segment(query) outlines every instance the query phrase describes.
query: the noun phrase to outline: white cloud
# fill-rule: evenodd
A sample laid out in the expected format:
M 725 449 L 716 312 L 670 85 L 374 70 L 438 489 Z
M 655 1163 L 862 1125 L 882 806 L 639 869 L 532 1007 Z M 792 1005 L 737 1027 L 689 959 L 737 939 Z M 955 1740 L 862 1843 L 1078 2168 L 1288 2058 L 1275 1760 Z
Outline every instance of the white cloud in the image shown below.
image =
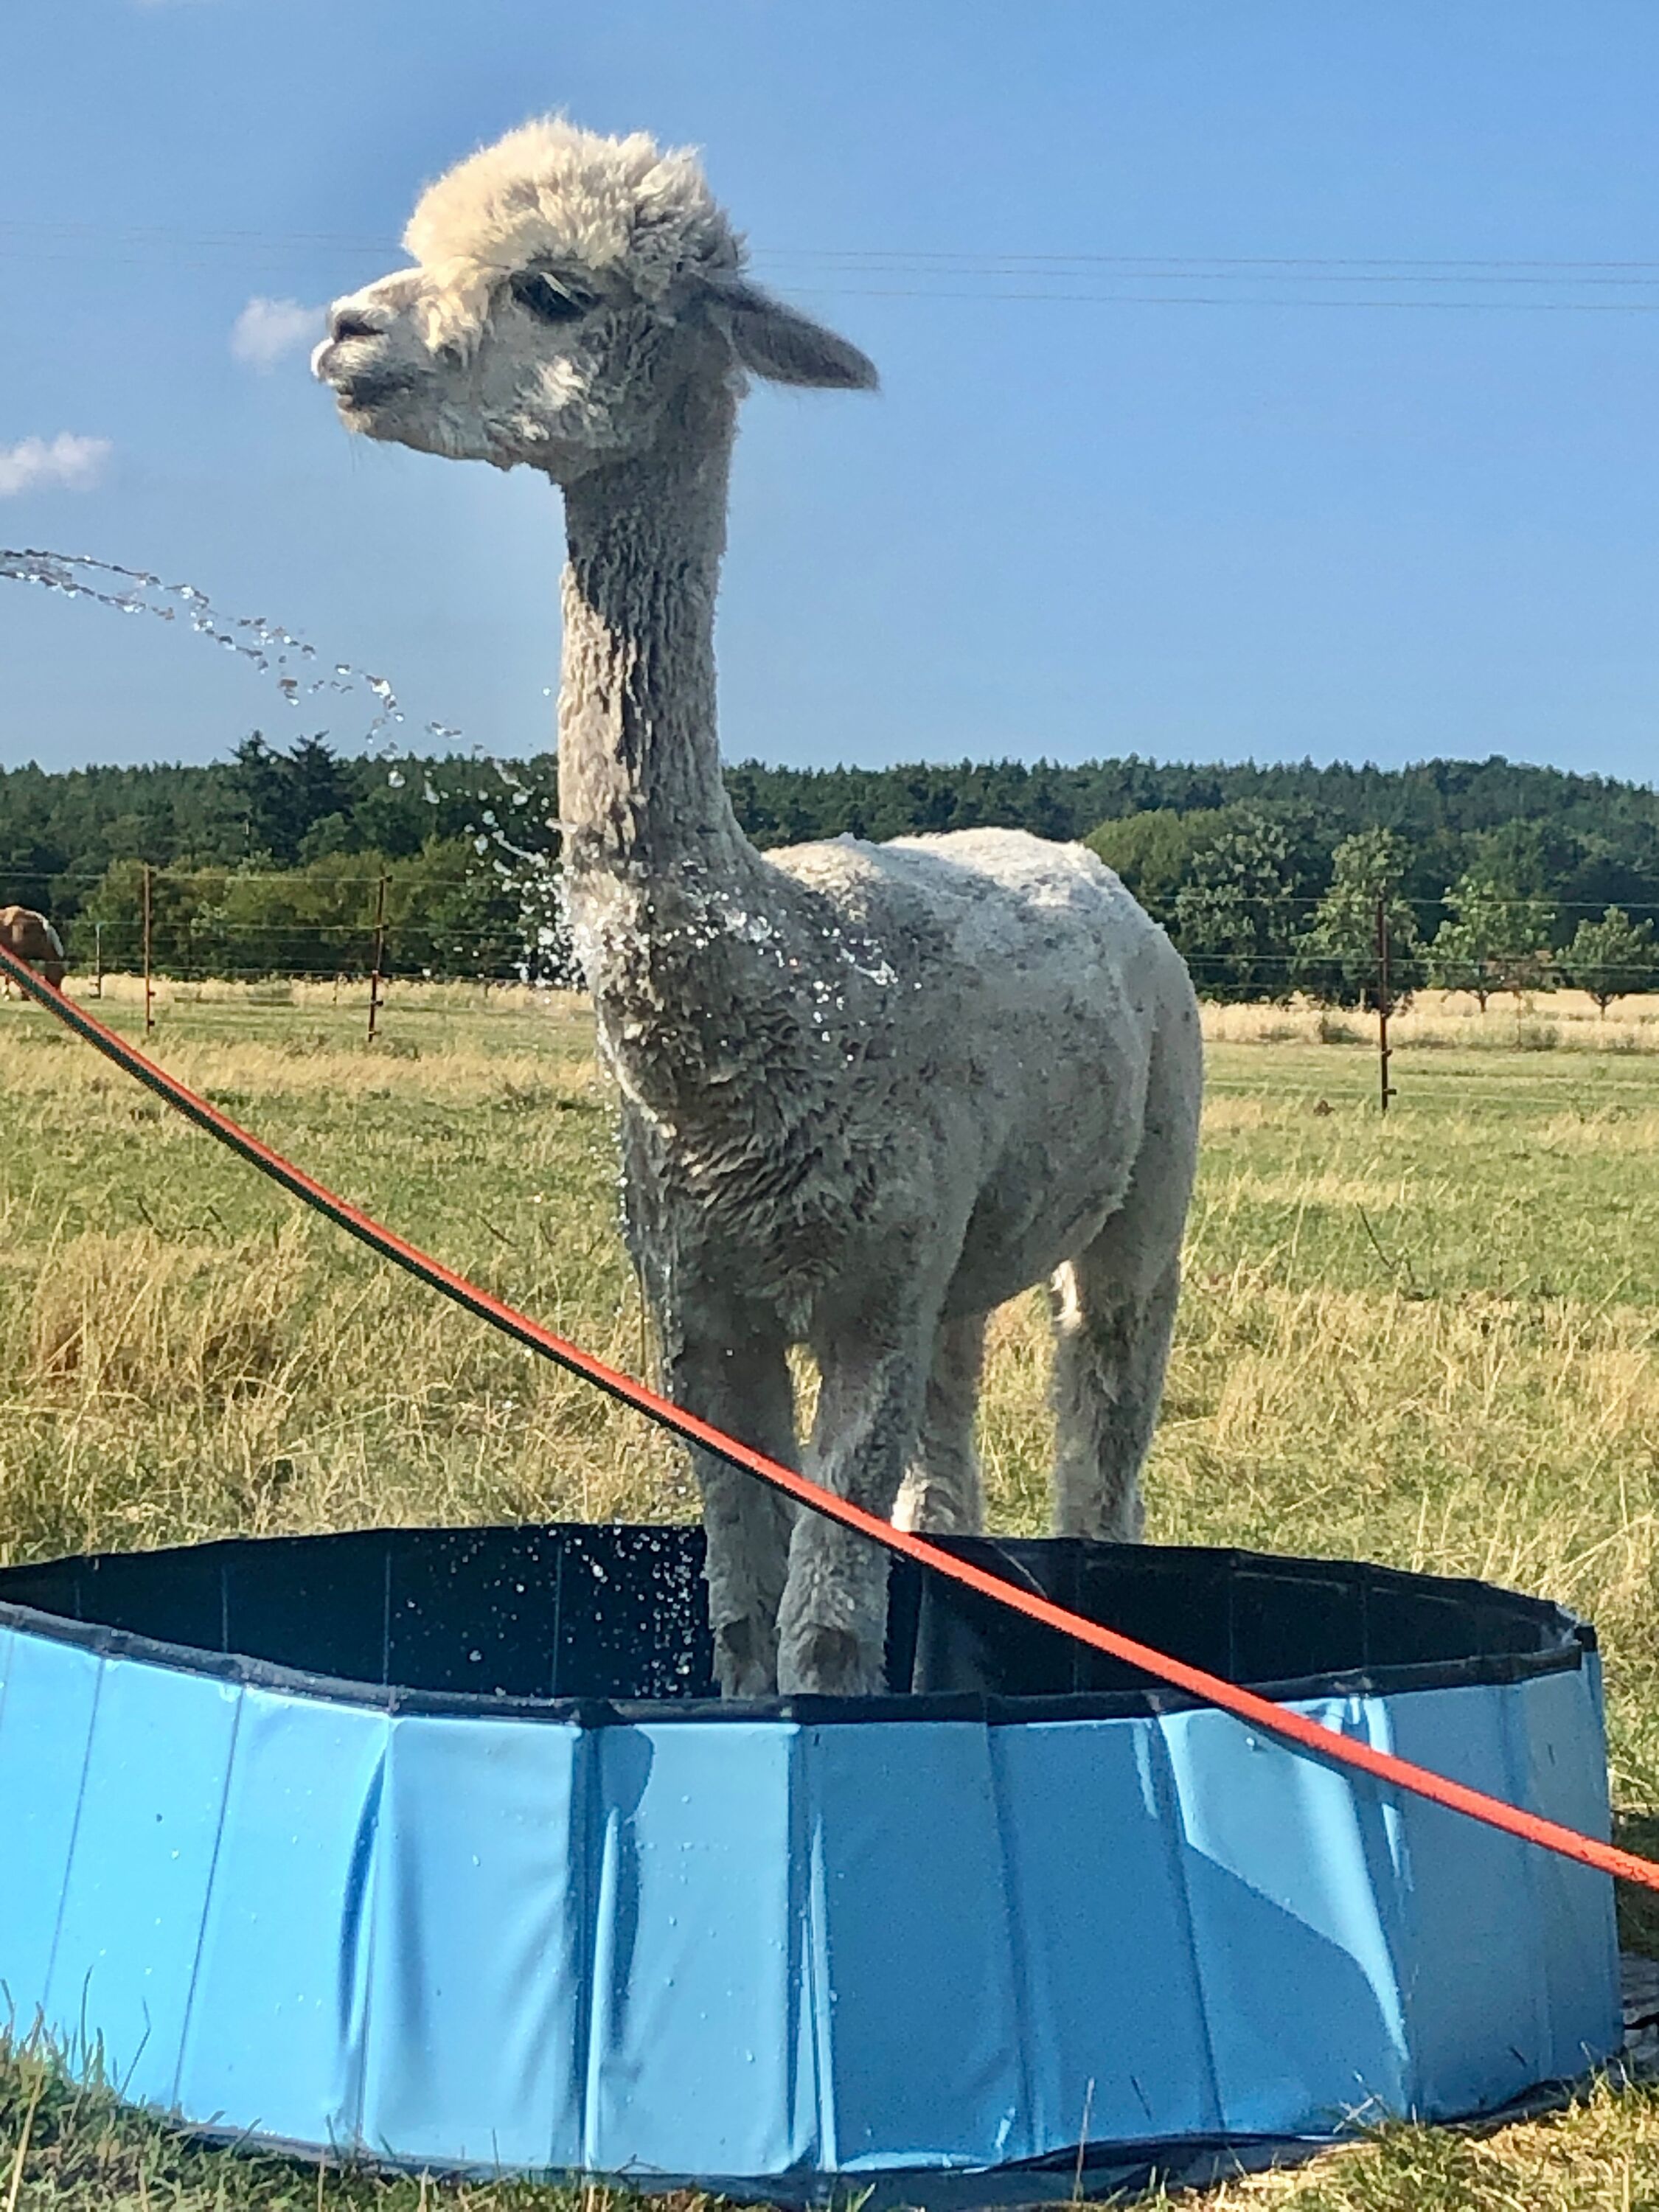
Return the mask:
M 74 489 L 89 489 L 97 481 L 112 449 L 111 441 L 64 432 L 49 441 L 37 437 L 27 438 L 9 447 L 0 447 L 0 497 L 14 496 L 40 487 L 56 486 Z
M 231 333 L 230 349 L 236 359 L 261 371 L 269 371 L 285 356 L 301 348 L 307 349 L 325 333 L 325 310 L 321 307 L 307 307 L 296 300 L 251 297 L 237 319 Z

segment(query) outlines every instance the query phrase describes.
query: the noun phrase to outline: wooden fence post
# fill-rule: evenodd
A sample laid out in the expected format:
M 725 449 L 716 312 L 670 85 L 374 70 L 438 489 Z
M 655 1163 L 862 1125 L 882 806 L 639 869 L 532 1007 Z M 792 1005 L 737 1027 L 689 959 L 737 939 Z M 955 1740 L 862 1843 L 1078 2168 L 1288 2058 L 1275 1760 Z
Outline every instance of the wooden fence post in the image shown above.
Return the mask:
M 1388 1031 L 1390 1006 L 1389 947 L 1386 890 L 1377 896 L 1376 913 L 1379 1076 L 1379 1103 L 1381 1114 L 1386 1115 L 1394 1090 L 1389 1080 L 1390 1050 Z
M 368 1032 L 368 1041 L 372 1043 L 376 1038 L 383 973 L 387 880 L 383 872 L 378 880 L 374 918 L 374 957 L 371 974 Z
M 143 867 L 143 908 L 142 923 L 144 1012 L 144 1029 L 147 1038 L 153 1033 L 154 1020 L 152 965 L 152 929 L 153 914 L 152 880 L 153 870 L 147 861 Z

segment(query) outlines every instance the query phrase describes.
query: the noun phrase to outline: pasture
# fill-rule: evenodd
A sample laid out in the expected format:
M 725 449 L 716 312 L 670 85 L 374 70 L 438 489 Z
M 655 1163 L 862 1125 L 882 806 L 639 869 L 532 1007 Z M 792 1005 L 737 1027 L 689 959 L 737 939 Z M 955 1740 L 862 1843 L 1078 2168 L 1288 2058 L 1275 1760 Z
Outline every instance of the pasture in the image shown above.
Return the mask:
M 1651 1003 L 1604 1019 L 1567 999 L 1520 1014 L 1423 1005 L 1399 1024 L 1395 1106 L 1383 1121 L 1359 1021 L 1239 1008 L 1214 1014 L 1204 1148 L 1176 1355 L 1147 1484 L 1151 1537 L 1372 1557 L 1406 1566 L 1480 1575 L 1559 1597 L 1595 1618 L 1606 1652 L 1614 1788 L 1625 1841 L 1659 1849 L 1659 1025 Z M 403 1280 L 177 1121 L 32 1006 L 0 1006 L 0 1559 L 386 1522 L 690 1516 L 695 1504 L 675 1450 L 638 1420 Z M 611 1107 L 582 1002 L 457 987 L 395 987 L 385 1037 L 369 1048 L 352 993 L 164 989 L 155 1049 L 179 1075 L 328 1182 L 444 1259 L 625 1367 L 651 1369 L 651 1345 L 619 1238 Z M 1566 2116 L 1481 2138 L 1403 2127 L 1298 2172 L 1230 2186 L 1195 2202 L 1350 2212 L 1364 2208 L 1632 2207 L 1659 2204 L 1659 2094 L 1596 2094 Z M 185 2147 L 97 2095 L 68 2092 L 24 2052 L 0 2067 L 0 2207 L 415 2206 L 441 2191 L 229 2160 Z M 1035 1533 L 1046 1522 L 1046 1322 L 1036 1296 L 997 1317 L 983 1427 L 993 1526 Z M 477 2212 L 551 2203 L 548 2192 L 501 2185 L 459 2192 Z M 1627 1905 L 1626 1940 L 1659 1954 L 1659 1916 Z M 143 1025 L 128 986 L 103 1010 L 131 1035 Z

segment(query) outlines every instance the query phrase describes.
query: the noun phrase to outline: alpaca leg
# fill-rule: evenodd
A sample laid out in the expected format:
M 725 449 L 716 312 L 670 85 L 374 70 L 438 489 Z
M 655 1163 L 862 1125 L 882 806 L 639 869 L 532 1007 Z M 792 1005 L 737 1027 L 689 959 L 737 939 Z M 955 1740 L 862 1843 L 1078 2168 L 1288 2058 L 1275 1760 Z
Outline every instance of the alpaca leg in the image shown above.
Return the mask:
M 1201 1048 L 1195 1006 L 1179 1007 L 1155 1040 L 1146 1094 L 1142 1141 L 1123 1204 L 1085 1249 L 1056 1273 L 1050 1287 L 1055 1335 L 1054 1396 L 1057 1425 L 1054 1523 L 1059 1534 L 1138 1541 L 1145 1518 L 1139 1480 L 1157 1418 L 1178 1302 L 1182 1243 L 1195 1165 L 1202 1080 Z
M 939 1328 L 926 1397 L 919 1450 L 905 1474 L 892 1518 L 899 1528 L 929 1533 L 975 1533 L 983 1527 L 982 1489 L 975 1430 L 988 1316 L 980 1315 L 945 1321 Z
M 779 1619 L 779 1686 L 784 1692 L 866 1696 L 883 1688 L 886 1617 L 887 1554 L 874 1542 L 805 1510 L 797 1516 L 790 1548 L 788 1577 Z M 858 1340 L 820 1347 L 821 1388 L 810 1464 L 815 1480 L 884 1519 L 890 1514 L 920 1428 L 927 1373 L 926 1346 L 911 1340 L 900 1350 Z
M 793 1504 L 765 1484 L 707 1453 L 695 1449 L 691 1455 L 704 1506 L 709 1613 L 715 1640 L 715 1674 L 722 1696 L 763 1696 L 774 1693 L 777 1680 L 777 1616 L 787 1574 Z M 705 1340 L 685 1343 L 668 1361 L 668 1395 L 752 1448 L 791 1467 L 797 1462 L 793 1388 L 783 1345 L 765 1340 L 716 1344 Z
M 1155 1425 L 1176 1316 L 1180 1277 L 1178 1255 L 1170 1255 L 1148 1284 L 1138 1282 L 1133 1267 L 1126 1267 L 1111 1223 L 1095 1243 L 1058 1272 L 1050 1288 L 1055 1333 L 1054 1395 L 1057 1428 L 1054 1524 L 1058 1534 L 1138 1542 L 1145 1519 L 1139 1479 Z

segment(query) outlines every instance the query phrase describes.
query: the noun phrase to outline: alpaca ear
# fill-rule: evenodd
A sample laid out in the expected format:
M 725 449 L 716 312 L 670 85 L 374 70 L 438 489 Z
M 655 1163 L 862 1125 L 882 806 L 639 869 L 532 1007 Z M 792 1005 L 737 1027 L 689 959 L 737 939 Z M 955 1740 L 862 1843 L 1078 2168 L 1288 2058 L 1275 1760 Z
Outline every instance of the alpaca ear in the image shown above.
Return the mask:
M 752 373 L 768 380 L 794 386 L 840 390 L 872 390 L 879 383 L 876 368 L 859 349 L 814 320 L 786 306 L 739 277 L 719 281 L 712 290 L 716 319 L 726 331 L 739 362 Z

